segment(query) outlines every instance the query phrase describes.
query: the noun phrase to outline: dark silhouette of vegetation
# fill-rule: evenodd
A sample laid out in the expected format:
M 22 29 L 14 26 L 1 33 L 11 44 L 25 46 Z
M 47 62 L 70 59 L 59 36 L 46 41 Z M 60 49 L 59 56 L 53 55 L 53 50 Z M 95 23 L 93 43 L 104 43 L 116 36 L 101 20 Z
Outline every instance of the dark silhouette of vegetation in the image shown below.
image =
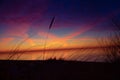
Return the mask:
M 62 61 L 66 61 L 62 58 L 56 59 L 56 57 L 47 59 L 49 61 L 57 61 L 55 60 Z
M 49 34 L 49 33 L 52 28 L 53 24 L 55 20 L 55 16 L 54 16 L 51 21 L 48 29 L 48 33 L 47 33 L 44 46 L 43 58 L 43 60 L 46 55 L 45 53 L 46 51 L 46 46 Z
M 10 60 L 15 59 L 16 60 L 20 58 L 20 56 L 25 52 L 22 52 L 22 54 L 20 49 L 23 44 L 32 37 L 36 35 L 31 35 L 30 37 L 23 39 L 20 43 L 16 43 L 16 46 L 13 48 L 11 50 L 8 56 L 8 60 Z M 44 47 L 43 55 L 41 56 L 43 56 L 43 60 L 44 60 L 46 47 L 48 36 L 50 29 L 51 29 L 55 19 L 55 15 L 52 19 L 48 29 L 48 33 L 47 33 L 45 42 Z M 34 45 L 36 46 L 31 46 L 34 47 L 39 45 Z M 27 50 L 31 48 L 30 46 Z M 16 59 L 15 58 L 15 56 L 17 56 Z M 18 54 L 18 52 L 19 52 L 19 53 Z
M 104 51 L 105 55 L 105 59 L 107 62 L 114 63 L 120 63 L 120 24 L 114 19 L 112 19 L 112 23 L 114 28 L 116 28 L 116 30 L 108 34 L 109 35 L 103 38 L 99 41 L 102 49 Z

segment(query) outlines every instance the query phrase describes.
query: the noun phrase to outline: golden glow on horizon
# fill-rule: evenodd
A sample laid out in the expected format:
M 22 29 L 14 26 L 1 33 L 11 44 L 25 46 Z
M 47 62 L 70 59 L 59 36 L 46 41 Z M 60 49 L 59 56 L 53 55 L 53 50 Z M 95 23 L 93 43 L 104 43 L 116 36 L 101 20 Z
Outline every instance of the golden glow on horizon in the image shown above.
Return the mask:
M 90 47 L 95 46 L 97 45 L 97 41 L 94 40 L 96 39 L 88 38 L 80 38 L 78 39 L 71 39 L 67 40 L 61 39 L 50 39 L 46 40 L 46 44 L 45 43 L 45 40 L 37 39 L 29 39 L 24 42 L 19 46 L 19 50 L 31 50 L 40 49 L 44 49 L 44 46 L 46 45 L 46 50 L 47 49 L 62 48 L 67 48 L 82 47 L 88 47 L 92 46 Z M 0 42 L 1 47 L 2 46 L 1 50 L 10 50 L 15 48 L 17 46 L 13 46 L 15 45 L 15 43 L 11 43 L 12 39 L 10 40 L 5 40 L 2 42 Z

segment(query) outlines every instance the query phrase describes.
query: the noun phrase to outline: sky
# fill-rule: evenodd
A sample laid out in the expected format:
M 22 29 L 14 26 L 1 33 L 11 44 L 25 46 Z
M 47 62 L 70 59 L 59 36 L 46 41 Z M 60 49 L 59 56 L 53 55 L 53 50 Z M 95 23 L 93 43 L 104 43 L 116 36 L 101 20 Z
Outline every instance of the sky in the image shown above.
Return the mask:
M 48 48 L 69 48 L 88 47 L 97 46 L 97 39 L 104 36 L 110 31 L 114 31 L 116 30 L 111 21 L 114 17 L 114 19 L 119 21 L 120 19 L 120 1 L 118 0 L 0 0 L 0 51 L 5 51 L 13 49 L 19 46 L 20 49 L 26 49 L 24 50 L 30 49 L 34 50 L 35 49 L 43 49 L 45 44 L 47 49 Z M 55 15 L 55 20 L 50 30 L 49 27 L 51 20 Z

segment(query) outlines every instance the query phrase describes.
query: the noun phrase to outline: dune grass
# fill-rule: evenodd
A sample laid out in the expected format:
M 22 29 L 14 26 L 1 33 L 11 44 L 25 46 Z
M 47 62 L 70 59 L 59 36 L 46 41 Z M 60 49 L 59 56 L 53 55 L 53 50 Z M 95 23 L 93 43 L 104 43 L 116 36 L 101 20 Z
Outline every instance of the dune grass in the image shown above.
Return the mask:
M 31 38 L 32 37 L 37 35 L 32 35 L 29 37 L 24 39 L 18 43 L 16 43 L 16 46 L 11 49 L 9 55 L 8 56 L 8 60 L 13 60 L 13 59 L 18 60 L 20 57 L 24 52 L 20 50 L 20 49 L 25 42 Z M 44 45 L 43 44 L 44 48 L 43 54 L 42 57 L 43 55 L 43 60 L 44 60 L 46 49 L 47 40 L 49 35 L 49 33 L 52 28 L 53 22 L 54 24 L 55 17 L 55 15 L 52 19 L 48 28 L 48 33 L 47 33 Z M 39 45 L 35 45 L 33 46 L 28 48 L 27 50 L 28 50 L 33 47 L 37 46 Z M 15 56 L 17 56 L 16 59 L 15 58 Z
M 101 39 L 100 38 L 99 44 L 100 42 L 99 46 L 100 45 L 105 54 L 105 60 L 106 62 L 115 63 L 120 63 L 120 25 L 114 20 L 112 20 L 113 27 L 117 29 L 113 32 L 107 33 L 109 34 L 105 37 Z

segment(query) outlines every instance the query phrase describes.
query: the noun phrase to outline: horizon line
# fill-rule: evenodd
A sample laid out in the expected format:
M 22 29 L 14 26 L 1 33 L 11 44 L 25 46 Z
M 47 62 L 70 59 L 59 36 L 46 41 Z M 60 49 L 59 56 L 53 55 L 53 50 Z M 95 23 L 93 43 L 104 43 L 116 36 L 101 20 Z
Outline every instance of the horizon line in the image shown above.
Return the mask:
M 19 51 L 14 50 L 16 51 L 12 50 L 13 51 L 7 50 L 9 51 L 5 50 L 7 51 L 3 50 L 5 51 L 0 51 L 0 54 L 7 53 L 19 53 L 32 52 L 37 52 L 41 51 L 39 52 L 46 51 L 56 51 L 63 50 L 67 50 L 80 49 L 95 49 L 102 48 L 111 47 L 109 46 L 101 46 L 103 47 L 99 46 L 94 46 L 92 47 L 78 47 L 64 48 L 55 48 L 47 49 L 49 48 L 44 49 L 40 49 L 30 50 L 17 50 Z M 114 47 L 114 46 L 113 45 L 113 47 Z

